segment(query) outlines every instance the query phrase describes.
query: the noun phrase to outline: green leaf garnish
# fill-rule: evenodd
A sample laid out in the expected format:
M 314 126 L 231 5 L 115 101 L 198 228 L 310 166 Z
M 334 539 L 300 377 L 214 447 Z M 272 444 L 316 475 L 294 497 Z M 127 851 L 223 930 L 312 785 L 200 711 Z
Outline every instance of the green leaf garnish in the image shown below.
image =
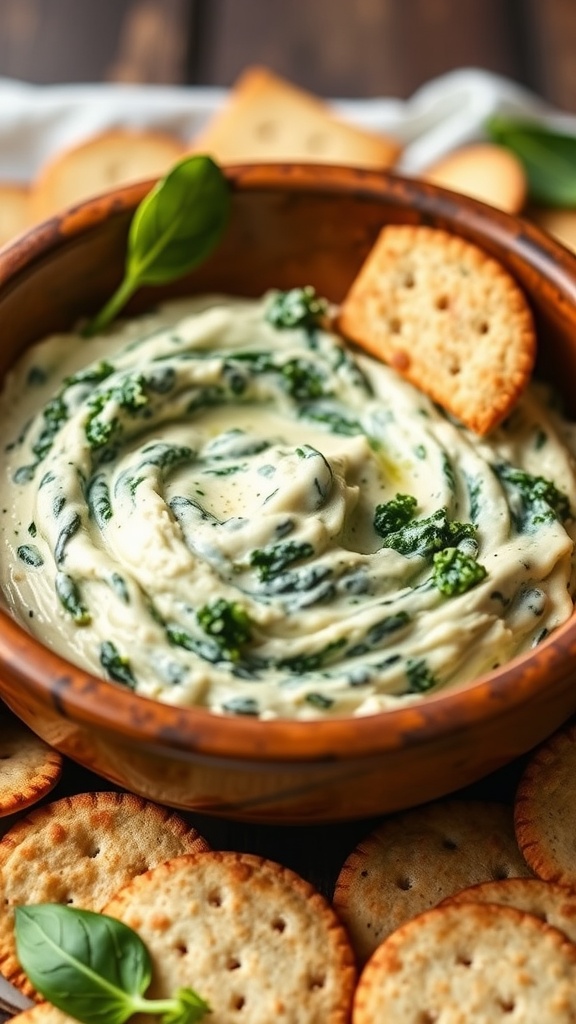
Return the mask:
M 229 219 L 230 205 L 230 193 L 228 184 L 218 165 L 208 156 L 195 155 L 181 160 L 156 185 L 137 207 L 130 226 L 124 279 L 117 290 L 103 308 L 83 329 L 84 336 L 90 337 L 107 327 L 138 288 L 142 286 L 164 284 L 183 276 L 204 261 L 219 243 Z
M 163 1024 L 192 1024 L 203 1019 L 210 1009 L 207 1003 L 191 989 L 181 989 L 170 999 L 148 1000 L 143 996 L 151 981 L 151 962 L 148 950 L 136 932 L 115 918 L 58 904 L 39 904 L 15 907 L 15 934 L 17 955 L 21 965 L 35 989 L 48 1001 L 83 1024 L 122 1024 L 136 1013 L 160 1015 Z
M 576 137 L 527 120 L 496 115 L 487 122 L 486 129 L 492 140 L 509 149 L 519 158 L 526 172 L 530 196 L 535 201 L 558 206 L 576 206 Z

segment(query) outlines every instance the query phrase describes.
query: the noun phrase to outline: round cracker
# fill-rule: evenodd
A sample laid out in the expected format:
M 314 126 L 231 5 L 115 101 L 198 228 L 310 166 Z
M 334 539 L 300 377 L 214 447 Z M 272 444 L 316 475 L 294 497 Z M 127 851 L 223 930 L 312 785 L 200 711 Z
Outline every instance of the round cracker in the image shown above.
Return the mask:
M 576 819 L 574 815 L 576 776 L 576 723 L 556 732 L 533 754 L 524 771 L 517 790 L 514 808 L 514 817 L 517 840 L 525 858 L 535 874 L 545 880 L 576 888 Z
M 425 170 L 422 177 L 440 186 L 477 199 L 510 213 L 517 213 L 521 211 L 525 203 L 527 192 L 527 180 L 523 165 L 511 150 L 496 144 L 486 142 L 468 145 L 450 152 Z
M 133 131 L 119 129 L 95 135 L 83 142 L 59 152 L 41 169 L 31 188 L 30 197 L 30 212 L 34 221 L 40 221 L 69 206 L 117 187 L 162 175 L 183 156 L 185 151 L 183 143 L 170 135 L 154 131 Z
M 487 903 L 513 907 L 521 911 L 526 912 L 561 931 L 571 941 L 576 943 L 576 893 L 563 886 L 533 878 L 511 878 L 503 880 L 481 883 L 463 890 L 447 898 L 443 905 L 447 903 Z
M 574 985 L 576 966 L 576 947 L 558 931 L 535 918 L 509 907 L 491 905 L 468 904 L 438 907 L 412 920 L 392 935 L 377 949 L 361 976 L 354 1003 L 353 1024 L 432 1024 L 436 1021 L 446 1024 L 495 1024 L 519 1020 L 524 1024 L 567 1024 L 576 1020 L 576 992 Z
M 214 852 L 177 858 L 134 879 L 103 910 L 137 930 L 151 954 L 153 967 L 149 998 L 165 998 L 182 986 L 192 985 L 211 1006 L 215 1021 L 241 1020 L 243 1024 L 270 1024 L 273 1020 L 306 1024 L 344 1024 L 348 1022 L 355 981 L 354 957 L 347 935 L 330 906 L 311 884 L 277 863 L 253 855 L 228 852 Z
M 359 844 L 344 863 L 336 883 L 333 904 L 348 930 L 359 961 L 363 963 L 389 934 L 414 916 L 434 906 L 449 895 L 480 881 L 531 874 L 515 842 L 511 808 L 500 803 L 446 799 L 388 818 Z
M 14 905 L 53 902 L 99 911 L 117 890 L 135 876 L 168 859 L 182 853 L 208 850 L 208 843 L 177 814 L 131 794 L 114 792 L 80 793 L 40 807 L 14 825 L 0 842 L 0 970 L 6 978 L 28 995 L 34 996 L 34 991 L 16 959 L 13 926 Z
M 46 796 L 58 782 L 62 774 L 63 760 L 61 755 L 33 733 L 25 724 L 6 710 L 0 713 L 0 816 L 6 816 L 22 811 Z

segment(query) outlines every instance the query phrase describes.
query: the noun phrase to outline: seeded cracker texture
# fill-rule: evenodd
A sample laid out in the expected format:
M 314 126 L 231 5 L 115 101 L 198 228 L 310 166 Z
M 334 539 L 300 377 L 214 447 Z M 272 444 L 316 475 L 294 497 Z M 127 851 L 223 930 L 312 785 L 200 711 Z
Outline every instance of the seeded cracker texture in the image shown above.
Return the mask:
M 67 797 L 36 809 L 14 825 L 0 841 L 0 972 L 32 999 L 36 996 L 16 957 L 13 926 L 15 905 L 54 902 L 99 912 L 117 890 L 135 876 L 168 859 L 183 853 L 209 849 L 206 841 L 177 814 L 131 794 L 111 792 L 96 792 Z
M 192 986 L 213 1010 L 206 1020 L 215 1024 L 348 1024 L 356 976 L 353 954 L 344 929 L 329 904 L 308 882 L 279 864 L 256 856 L 231 852 L 210 852 L 176 858 L 133 880 L 103 910 L 138 931 L 151 955 L 153 967 L 149 998 L 165 998 L 182 986 Z
M 558 931 L 535 918 L 509 907 L 470 904 L 435 908 L 409 922 L 388 938 L 376 951 L 361 976 L 354 1003 L 353 1024 L 431 1024 L 497 1024 L 514 1021 L 524 1024 L 567 1024 L 576 1020 L 576 990 L 573 982 L 576 965 L 576 947 Z
M 485 435 L 507 416 L 527 384 L 534 366 L 536 339 L 532 316 L 522 291 L 502 266 L 475 246 L 442 230 L 399 225 L 384 227 L 342 305 L 336 324 L 344 335 L 389 365 L 477 434 Z

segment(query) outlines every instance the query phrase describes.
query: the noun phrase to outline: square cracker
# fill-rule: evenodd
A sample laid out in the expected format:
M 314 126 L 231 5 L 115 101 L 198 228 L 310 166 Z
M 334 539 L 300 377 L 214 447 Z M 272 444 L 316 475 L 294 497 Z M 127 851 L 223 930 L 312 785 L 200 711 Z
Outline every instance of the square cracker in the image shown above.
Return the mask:
M 419 226 L 395 225 L 384 227 L 343 302 L 336 324 L 344 335 L 391 366 L 465 425 L 484 436 L 509 414 L 530 379 L 536 352 L 536 338 L 532 315 L 522 290 L 504 268 L 478 247 L 443 230 Z

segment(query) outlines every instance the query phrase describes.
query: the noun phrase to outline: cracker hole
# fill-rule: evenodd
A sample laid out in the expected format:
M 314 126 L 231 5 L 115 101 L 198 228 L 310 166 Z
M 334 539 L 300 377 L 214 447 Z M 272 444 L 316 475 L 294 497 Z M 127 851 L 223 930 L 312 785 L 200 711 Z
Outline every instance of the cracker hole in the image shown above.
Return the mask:
M 402 323 L 401 319 L 397 317 L 392 317 L 389 322 L 389 329 L 392 334 L 397 334 L 401 333 L 402 327 Z
M 449 371 L 450 375 L 455 376 L 457 376 L 461 371 L 461 365 L 458 363 L 452 363 L 449 367 Z
M 188 949 L 187 945 L 183 942 L 177 942 L 173 947 L 174 951 L 179 955 L 184 956 L 188 953 Z
M 239 1011 L 243 1009 L 246 1003 L 245 997 L 241 995 L 233 995 L 231 1002 L 231 1008 L 236 1011 Z
M 442 840 L 442 846 L 444 850 L 451 851 L 457 851 L 458 847 L 457 843 L 453 840 L 447 837 Z
M 485 321 L 481 321 L 478 325 L 477 331 L 481 335 L 486 335 L 489 331 L 489 324 Z
M 467 954 L 461 953 L 456 955 L 456 963 L 460 965 L 468 968 L 472 966 L 472 958 Z
M 241 966 L 241 961 L 234 957 L 230 957 L 227 962 L 226 967 L 228 971 L 233 971 L 238 970 Z
M 502 1011 L 507 1014 L 514 1012 L 515 1008 L 515 1001 L 511 999 L 507 1000 L 503 999 L 497 1001 Z
M 90 852 L 89 850 L 88 856 L 91 860 L 95 858 L 99 855 L 101 851 L 99 846 L 95 846 Z
M 72 896 L 68 896 L 65 902 L 67 904 L 65 905 L 70 905 L 74 904 L 74 899 Z
M 310 977 L 308 981 L 308 990 L 312 992 L 320 990 L 324 987 L 326 979 L 325 975 L 321 975 L 317 974 Z
M 409 272 L 404 277 L 402 283 L 404 287 L 409 289 L 415 287 L 415 278 L 413 274 Z
M 419 1014 L 416 1021 L 416 1024 L 434 1024 L 438 1020 L 437 1015 L 426 1010 L 422 1010 Z
M 449 300 L 447 296 L 441 295 L 436 299 L 435 306 L 437 310 L 442 311 L 447 310 L 449 306 Z
M 285 931 L 286 927 L 286 922 L 282 917 L 277 917 L 272 920 L 271 925 L 273 930 L 281 934 Z
M 365 869 L 361 871 L 361 877 L 365 878 L 368 877 L 369 873 L 368 870 Z
M 209 906 L 213 907 L 218 908 L 222 906 L 222 897 L 219 891 L 214 890 L 208 894 L 208 902 Z
M 411 879 L 407 877 L 402 877 L 397 880 L 396 884 L 398 888 L 404 891 L 409 891 L 412 887 L 413 884 Z

